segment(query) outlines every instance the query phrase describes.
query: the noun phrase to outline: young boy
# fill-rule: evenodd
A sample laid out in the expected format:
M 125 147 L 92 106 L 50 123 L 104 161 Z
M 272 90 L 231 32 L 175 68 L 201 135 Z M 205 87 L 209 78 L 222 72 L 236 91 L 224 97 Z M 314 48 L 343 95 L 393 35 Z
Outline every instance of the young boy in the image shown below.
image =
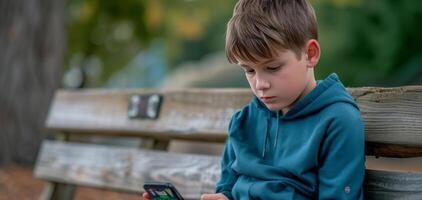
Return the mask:
M 291 199 L 363 199 L 362 186 L 365 172 L 364 159 L 364 129 L 359 109 L 338 78 L 336 74 L 332 74 L 322 81 L 315 81 L 314 69 L 320 58 L 320 47 L 317 41 L 318 31 L 314 10 L 306 0 L 240 0 L 235 7 L 233 16 L 228 24 L 226 39 L 226 53 L 230 62 L 239 64 L 245 72 L 246 77 L 255 96 L 251 103 L 233 115 L 229 128 L 229 135 L 222 158 L 221 169 L 221 178 L 217 185 L 217 194 L 203 194 L 200 200 L 233 199 L 262 199 L 266 200 Z
M 217 185 L 216 194 L 203 194 L 200 200 L 249 199 L 277 200 L 294 199 L 363 199 L 362 186 L 365 172 L 364 159 L 364 133 L 363 123 L 357 106 L 336 75 L 332 74 L 322 81 L 315 81 L 314 69 L 320 58 L 320 47 L 317 41 L 318 31 L 316 19 L 313 9 L 306 0 L 240 0 L 235 7 L 233 15 L 228 24 L 226 39 L 226 51 L 229 61 L 240 65 L 245 72 L 246 77 L 255 96 L 249 104 L 233 116 L 228 129 L 229 135 L 221 162 L 221 178 Z

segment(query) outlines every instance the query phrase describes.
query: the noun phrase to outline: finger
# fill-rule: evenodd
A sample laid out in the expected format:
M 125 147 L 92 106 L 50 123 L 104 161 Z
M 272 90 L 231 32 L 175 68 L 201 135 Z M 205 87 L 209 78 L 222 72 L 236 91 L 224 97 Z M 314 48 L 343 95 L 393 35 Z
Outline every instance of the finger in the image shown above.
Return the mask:
M 201 196 L 200 200 L 213 200 L 212 195 L 213 194 L 205 194 L 201 195 Z
M 222 199 L 224 200 L 224 196 L 223 198 L 221 194 L 204 194 L 202 195 L 201 196 L 201 200 L 218 200 Z
M 207 194 L 202 194 L 200 198 L 200 200 L 207 200 Z
M 143 195 L 143 199 L 150 200 L 151 200 L 151 199 L 150 195 L 146 192 L 144 192 Z

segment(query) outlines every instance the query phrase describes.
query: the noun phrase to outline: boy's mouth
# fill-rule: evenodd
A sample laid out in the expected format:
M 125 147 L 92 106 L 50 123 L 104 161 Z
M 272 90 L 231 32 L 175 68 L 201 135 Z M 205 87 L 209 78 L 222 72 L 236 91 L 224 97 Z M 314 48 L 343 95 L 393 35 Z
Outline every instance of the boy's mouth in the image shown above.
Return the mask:
M 273 101 L 275 97 L 276 96 L 263 96 L 259 98 L 265 103 L 269 103 Z

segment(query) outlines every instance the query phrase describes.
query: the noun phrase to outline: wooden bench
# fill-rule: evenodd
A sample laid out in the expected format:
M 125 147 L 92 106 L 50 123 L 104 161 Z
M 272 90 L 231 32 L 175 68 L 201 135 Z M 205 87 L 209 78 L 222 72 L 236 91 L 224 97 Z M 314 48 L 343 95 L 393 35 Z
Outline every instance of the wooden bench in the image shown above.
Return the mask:
M 169 142 L 175 140 L 197 141 L 224 144 L 228 123 L 232 114 L 250 101 L 252 94 L 248 89 L 194 89 L 172 90 L 122 90 L 91 89 L 71 91 L 58 90 L 51 105 L 45 126 L 54 134 L 55 138 L 43 142 L 34 171 L 35 176 L 50 182 L 43 194 L 42 199 L 72 199 L 76 186 L 85 186 L 110 189 L 141 194 L 144 181 L 171 181 L 187 199 L 199 199 L 200 194 L 214 192 L 215 185 L 219 178 L 219 156 L 190 153 L 176 153 L 167 151 Z M 348 88 L 349 91 L 358 103 L 365 121 L 366 143 L 366 152 L 368 156 L 402 158 L 422 156 L 422 86 L 408 86 L 397 88 Z M 367 169 L 365 183 L 365 199 L 422 199 L 422 173 L 415 172 Z M 129 99 L 138 94 L 159 94 L 163 97 L 158 119 L 132 119 L 128 117 Z M 131 140 L 144 138 L 140 146 L 130 146 L 111 144 L 99 144 L 95 142 L 97 137 L 105 137 L 112 141 L 117 137 L 126 137 Z M 367 156 L 367 165 L 372 160 L 377 160 Z

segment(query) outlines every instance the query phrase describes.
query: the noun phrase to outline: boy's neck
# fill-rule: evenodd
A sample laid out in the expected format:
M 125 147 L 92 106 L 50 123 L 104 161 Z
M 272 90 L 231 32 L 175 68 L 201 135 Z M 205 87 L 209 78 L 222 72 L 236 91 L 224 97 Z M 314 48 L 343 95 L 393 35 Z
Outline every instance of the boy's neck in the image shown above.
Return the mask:
M 293 103 L 286 107 L 282 109 L 280 114 L 283 115 L 284 115 L 298 102 L 302 99 L 316 87 L 317 83 L 315 79 L 314 75 L 312 72 L 311 76 L 310 80 L 309 80 L 307 85 L 300 95 L 299 96 Z

